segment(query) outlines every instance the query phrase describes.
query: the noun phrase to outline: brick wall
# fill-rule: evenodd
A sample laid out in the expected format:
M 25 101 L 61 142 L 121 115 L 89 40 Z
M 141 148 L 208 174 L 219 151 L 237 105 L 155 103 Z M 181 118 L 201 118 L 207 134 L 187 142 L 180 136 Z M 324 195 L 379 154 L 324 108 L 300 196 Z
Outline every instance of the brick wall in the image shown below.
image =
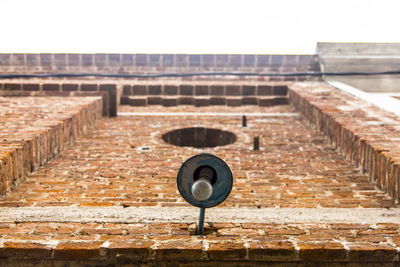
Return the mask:
M 319 63 L 317 55 L 269 55 L 211 54 L 207 55 L 193 54 L 0 54 L 0 73 L 21 73 L 82 72 L 119 73 L 162 72 L 197 71 L 241 71 L 264 72 L 289 72 L 320 71 Z
M 377 184 L 377 186 L 383 190 L 397 203 L 400 201 L 400 151 L 398 143 L 398 132 L 400 128 L 400 119 L 394 114 L 382 110 L 375 106 L 364 101 L 343 93 L 336 89 L 326 84 L 318 83 L 312 84 L 299 84 L 289 85 L 289 91 L 288 91 L 290 102 L 310 121 L 315 125 L 318 130 L 328 136 L 342 154 L 357 167 L 363 172 L 369 174 L 370 180 Z
M 27 174 L 33 171 L 56 155 L 80 136 L 101 117 L 102 104 L 99 98 L 61 98 L 11 97 L 4 98 L 0 97 L 1 104 L 0 111 L 1 116 L 0 121 L 1 131 L 0 152 L 0 195 L 3 195 L 15 187 L 26 178 Z
M 102 97 L 103 101 L 103 116 L 109 116 L 113 117 L 117 115 L 117 83 L 99 83 L 97 80 L 90 83 L 86 81 L 53 80 L 31 79 L 27 80 L 0 80 L 0 96 L 92 96 L 97 95 Z
M 285 83 L 257 82 L 219 82 L 195 82 L 173 81 L 153 81 L 141 82 L 137 81 L 131 84 L 125 84 L 122 88 L 121 104 L 128 104 L 134 106 L 161 105 L 166 106 L 188 105 L 201 106 L 225 105 L 230 106 L 252 105 L 265 106 L 288 104 L 287 97 L 287 87 Z

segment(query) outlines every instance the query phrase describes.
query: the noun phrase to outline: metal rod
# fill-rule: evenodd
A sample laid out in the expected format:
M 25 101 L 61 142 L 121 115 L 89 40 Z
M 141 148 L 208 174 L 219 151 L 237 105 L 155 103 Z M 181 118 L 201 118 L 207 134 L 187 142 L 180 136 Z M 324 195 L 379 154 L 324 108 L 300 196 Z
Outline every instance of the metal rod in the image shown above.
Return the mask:
M 204 222 L 205 212 L 205 208 L 201 207 L 203 208 L 200 208 L 199 222 L 198 225 L 198 233 L 199 235 L 203 235 L 204 229 Z
M 259 136 L 255 137 L 254 138 L 254 145 L 253 149 L 255 150 L 259 150 Z
M 247 119 L 245 115 L 243 115 L 242 118 L 242 127 L 247 127 Z

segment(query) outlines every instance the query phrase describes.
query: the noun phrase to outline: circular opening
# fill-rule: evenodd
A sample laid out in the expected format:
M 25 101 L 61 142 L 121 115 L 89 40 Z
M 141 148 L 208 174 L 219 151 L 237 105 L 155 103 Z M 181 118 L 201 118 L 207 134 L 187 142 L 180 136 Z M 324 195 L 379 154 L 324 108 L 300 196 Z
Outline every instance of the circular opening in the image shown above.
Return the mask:
M 169 132 L 162 135 L 162 139 L 166 142 L 173 145 L 178 146 L 196 147 L 197 148 L 222 146 L 234 143 L 237 140 L 236 135 L 230 132 L 217 129 L 208 128 L 200 127 L 193 127 L 191 128 L 187 128 L 174 130 Z

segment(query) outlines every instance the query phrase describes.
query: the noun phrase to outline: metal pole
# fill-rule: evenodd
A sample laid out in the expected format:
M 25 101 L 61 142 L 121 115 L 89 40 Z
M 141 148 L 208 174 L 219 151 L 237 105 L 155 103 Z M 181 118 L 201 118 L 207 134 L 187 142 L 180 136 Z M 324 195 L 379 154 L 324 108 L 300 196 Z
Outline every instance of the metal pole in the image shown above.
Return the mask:
M 247 119 L 245 115 L 243 115 L 242 118 L 242 127 L 247 127 Z
M 199 222 L 198 225 L 198 233 L 199 235 L 203 235 L 204 229 L 204 222 L 205 212 L 205 208 L 201 207 L 203 208 L 200 208 Z
M 259 136 L 255 136 L 257 137 L 254 137 L 254 145 L 253 149 L 255 150 L 259 150 L 260 149 L 259 145 L 260 147 L 259 140 Z

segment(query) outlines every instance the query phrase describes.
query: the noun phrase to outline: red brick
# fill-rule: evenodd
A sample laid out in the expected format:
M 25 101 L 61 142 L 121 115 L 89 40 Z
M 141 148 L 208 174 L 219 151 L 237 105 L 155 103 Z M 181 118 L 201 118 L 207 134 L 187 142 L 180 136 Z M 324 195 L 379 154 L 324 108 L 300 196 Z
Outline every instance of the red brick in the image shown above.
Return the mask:
M 94 59 L 94 55 L 92 54 L 82 54 L 81 57 L 81 62 L 82 66 L 86 67 L 90 67 L 93 66 Z
M 180 85 L 179 88 L 179 94 L 182 95 L 186 95 L 190 96 L 193 95 L 194 91 L 194 86 L 190 85 Z
M 256 59 L 255 55 L 244 55 L 244 63 L 243 65 L 247 67 L 254 67 L 255 65 Z
M 328 243 L 322 242 L 324 243 L 311 243 L 299 244 L 300 250 L 299 254 L 300 260 L 307 261 L 341 261 L 346 260 L 346 250 L 341 243 Z
M 97 228 L 84 228 L 80 230 L 80 234 L 83 235 L 120 235 L 123 233 L 123 229 L 119 229 Z
M 162 66 L 165 67 L 169 67 L 174 65 L 174 55 L 172 54 L 163 54 L 162 57 Z
M 122 54 L 122 65 L 125 66 L 129 66 L 129 67 L 134 65 L 133 55 L 131 54 Z
M 259 85 L 257 88 L 257 95 L 273 95 L 273 87 L 269 85 Z
M 229 63 L 229 55 L 225 54 L 217 54 L 216 57 L 216 66 L 219 67 L 226 67 Z
M 218 231 L 218 235 L 239 236 L 254 236 L 259 235 L 258 230 L 256 229 L 250 229 L 232 228 L 225 228 L 223 229 L 219 229 Z
M 143 85 L 133 85 L 132 90 L 132 94 L 135 95 L 147 95 L 147 86 Z
M 79 87 L 79 85 L 77 84 L 62 84 L 61 89 L 63 91 L 77 91 Z
M 147 104 L 147 98 L 129 97 L 129 105 L 134 106 L 146 106 Z
M 80 260 L 94 258 L 99 258 L 100 254 L 99 255 L 99 250 L 102 243 L 100 242 L 63 242 L 58 244 L 54 251 L 54 259 L 59 260 Z
M 210 105 L 226 105 L 226 98 L 224 97 L 211 97 L 210 100 Z
M 258 105 L 258 102 L 256 97 L 243 97 L 242 100 L 242 105 Z
M 232 85 L 229 85 L 225 86 L 226 95 L 229 96 L 238 96 L 242 95 L 241 86 Z
M 283 64 L 284 55 L 271 55 L 271 65 L 280 66 Z
M 286 86 L 274 86 L 273 89 L 273 94 L 276 95 L 287 95 L 288 87 Z
M 278 242 L 256 241 L 252 241 L 249 245 L 249 259 L 257 261 L 290 261 L 297 260 L 297 253 L 292 243 L 288 242 Z
M 227 105 L 230 106 L 238 106 L 242 105 L 242 100 L 241 98 L 237 98 L 227 97 L 226 100 Z
M 25 259 L 48 259 L 51 257 L 52 249 L 44 245 L 38 243 L 24 242 L 4 242 L 3 247 L 4 248 L 0 248 L 0 257 L 4 258 Z
M 22 88 L 22 84 L 16 83 L 5 83 L 4 86 L 4 90 L 21 90 Z
M 123 88 L 122 95 L 123 95 L 127 96 L 132 94 L 132 86 L 128 85 L 124 85 Z
M 204 96 L 209 95 L 209 86 L 207 85 L 196 85 L 194 89 L 194 94 L 197 95 L 202 95 Z
M 397 251 L 395 248 L 388 246 L 381 246 L 369 243 L 364 245 L 350 245 L 349 257 L 348 258 L 349 261 L 364 262 L 390 262 L 395 261 L 395 257 L 397 256 Z
M 211 85 L 210 88 L 210 95 L 220 96 L 225 95 L 226 95 L 225 92 L 225 87 L 220 85 Z
M 161 102 L 163 106 L 169 107 L 172 106 L 176 106 L 178 103 L 178 99 L 175 97 L 168 98 L 164 97 Z
M 121 64 L 121 55 L 119 54 L 108 54 L 108 66 L 117 67 L 119 67 Z
M 99 68 L 99 69 L 103 69 L 107 67 L 107 54 L 94 54 L 94 62 L 95 66 Z
M 208 98 L 201 98 L 197 97 L 196 99 L 195 97 L 195 106 L 199 107 L 202 106 L 208 106 L 210 103 L 210 99 Z
M 135 54 L 137 55 L 133 55 L 135 56 L 135 60 L 136 66 L 146 66 L 148 63 L 148 55 L 144 54 Z
M 256 95 L 256 86 L 248 85 L 243 85 L 242 90 L 242 95 L 247 96 L 251 96 Z
M 148 88 L 148 94 L 151 95 L 160 95 L 161 93 L 161 86 L 159 85 L 150 85 Z
M 160 66 L 161 56 L 160 54 L 149 54 L 149 65 L 152 66 L 156 67 Z
M 179 105 L 194 105 L 195 103 L 195 99 L 192 97 L 179 97 L 178 102 Z
M 190 237 L 188 240 L 169 240 L 168 242 L 159 244 L 156 251 L 157 255 L 157 260 L 163 261 L 176 260 L 185 260 L 189 259 L 192 261 L 201 260 L 202 256 L 202 246 L 201 241 L 190 241 Z
M 60 89 L 60 85 L 58 84 L 43 84 L 42 86 L 42 90 L 45 91 L 59 91 Z
M 197 67 L 201 66 L 201 55 L 188 55 L 189 59 L 189 66 L 192 67 Z
M 66 68 L 67 64 L 67 55 L 65 54 L 60 54 L 56 53 L 58 54 L 53 54 L 53 65 L 59 70 L 64 70 Z
M 129 98 L 130 100 L 129 96 L 121 96 L 120 99 L 120 104 L 123 105 L 129 105 Z
M 242 243 L 222 242 L 218 242 L 220 243 L 212 243 L 209 245 L 208 252 L 209 256 L 211 260 L 218 260 L 222 261 L 233 260 L 243 260 L 246 256 L 246 249 Z
M 153 259 L 153 256 L 151 248 L 154 242 L 150 241 L 138 240 L 132 241 L 112 241 L 110 245 L 107 249 L 107 256 L 113 258 L 117 258 L 119 262 L 123 262 L 127 260 L 149 260 Z M 126 237 L 123 238 L 126 239 Z
M 275 97 L 273 100 L 273 104 L 276 105 L 286 105 L 290 102 L 288 102 L 288 98 L 286 97 Z
M 270 62 L 270 55 L 258 55 L 256 56 L 257 62 L 257 66 L 261 67 L 265 67 L 270 65 L 269 60 Z
M 208 54 L 203 54 L 205 55 L 201 55 L 202 61 L 202 66 L 205 67 L 214 67 L 215 65 L 216 55 Z
M 162 101 L 162 98 L 161 97 L 157 97 L 149 96 L 147 99 L 148 106 L 149 105 L 161 105 Z
M 42 53 L 44 54 L 40 54 L 41 67 L 42 66 L 48 67 L 52 66 L 52 54 L 46 53 Z
M 274 98 L 264 98 L 262 99 L 258 98 L 258 105 L 264 107 L 269 107 L 274 105 Z
M 80 90 L 83 91 L 98 91 L 98 85 L 96 84 L 81 84 L 81 86 Z
M 166 95 L 177 95 L 178 93 L 178 86 L 174 85 L 165 85 L 163 88 L 163 93 Z
M 39 91 L 40 87 L 40 85 L 38 84 L 23 84 L 22 86 L 24 91 Z
M 231 54 L 230 57 L 230 66 L 238 67 L 242 66 L 242 55 L 238 54 Z

